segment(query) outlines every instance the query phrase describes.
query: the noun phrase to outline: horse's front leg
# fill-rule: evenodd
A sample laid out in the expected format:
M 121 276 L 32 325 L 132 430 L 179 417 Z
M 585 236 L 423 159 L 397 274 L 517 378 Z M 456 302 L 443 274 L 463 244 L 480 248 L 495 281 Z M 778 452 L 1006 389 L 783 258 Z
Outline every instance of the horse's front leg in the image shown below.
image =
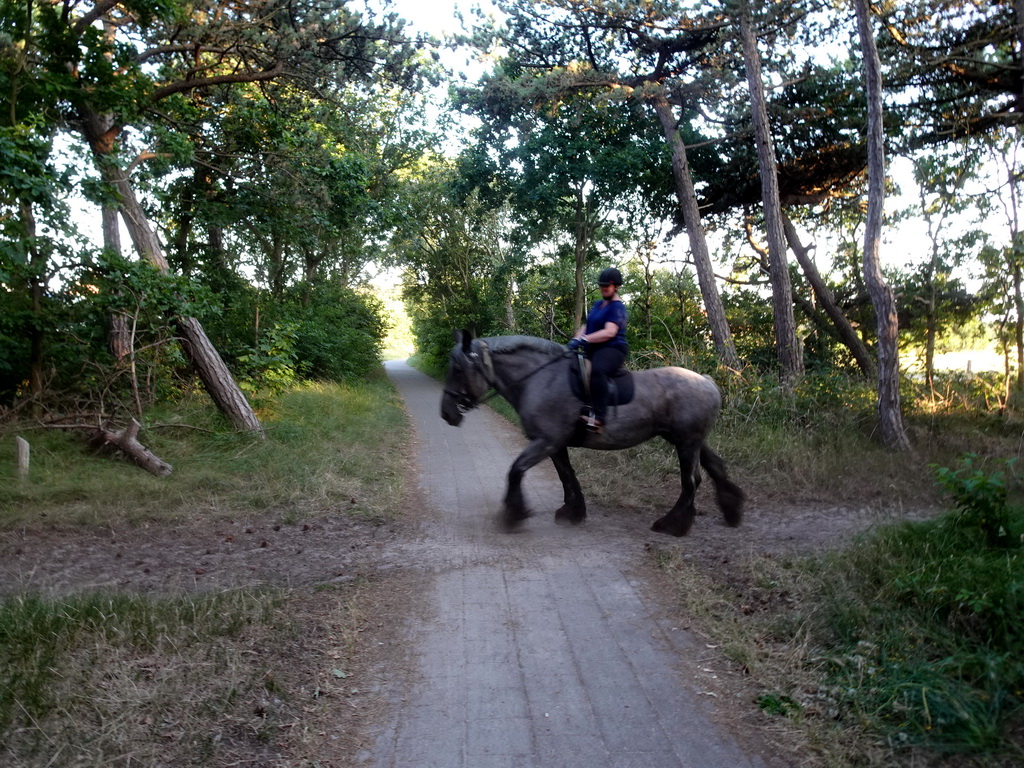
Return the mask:
M 652 525 L 651 530 L 679 537 L 687 534 L 693 523 L 696 511 L 694 501 L 697 486 L 699 482 L 699 457 L 700 443 L 687 442 L 675 444 L 680 467 L 681 493 L 672 509 Z
M 514 528 L 531 514 L 525 502 L 522 491 L 522 478 L 526 471 L 554 453 L 555 447 L 549 440 L 542 438 L 534 438 L 527 447 L 516 459 L 509 470 L 507 488 L 504 503 L 503 519 L 506 527 L 510 529 Z
M 551 457 L 563 486 L 564 500 L 563 506 L 556 511 L 555 516 L 556 523 L 568 523 L 574 525 L 582 523 L 586 517 L 586 507 L 581 488 L 574 470 L 570 462 L 567 448 L 563 447 L 557 451 Z

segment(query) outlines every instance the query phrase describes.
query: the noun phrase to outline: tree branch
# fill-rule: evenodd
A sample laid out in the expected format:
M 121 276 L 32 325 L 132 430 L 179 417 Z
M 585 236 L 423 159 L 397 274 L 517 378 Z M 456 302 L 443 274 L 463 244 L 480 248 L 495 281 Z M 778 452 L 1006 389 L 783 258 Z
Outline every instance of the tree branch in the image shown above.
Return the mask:
M 100 0 L 89 12 L 85 14 L 76 21 L 73 26 L 73 30 L 76 35 L 81 34 L 83 30 L 102 17 L 110 10 L 118 4 L 121 0 Z
M 284 74 L 285 70 L 284 61 L 278 60 L 272 68 L 258 72 L 247 72 L 203 78 L 192 79 L 169 84 L 155 89 L 151 95 L 152 101 L 157 101 L 174 94 L 187 92 L 199 88 L 226 84 L 258 82 L 272 80 Z

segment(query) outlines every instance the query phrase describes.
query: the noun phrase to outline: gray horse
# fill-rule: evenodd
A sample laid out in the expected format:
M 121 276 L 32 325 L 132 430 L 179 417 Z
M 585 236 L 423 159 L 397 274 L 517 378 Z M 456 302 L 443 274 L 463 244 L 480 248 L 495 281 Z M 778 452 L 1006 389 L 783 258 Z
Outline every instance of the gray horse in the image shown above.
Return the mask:
M 743 491 L 728 479 L 724 461 L 708 447 L 705 440 L 721 408 L 721 393 L 711 378 L 680 367 L 666 367 L 634 373 L 635 395 L 630 403 L 612 408 L 604 431 L 599 434 L 582 431 L 579 419 L 581 401 L 572 394 L 568 369 L 571 364 L 564 347 L 544 339 L 525 336 L 509 336 L 474 339 L 468 331 L 456 332 L 441 404 L 441 416 L 449 425 L 458 426 L 466 412 L 483 402 L 490 388 L 505 398 L 517 411 L 529 443 L 510 467 L 504 505 L 504 523 L 511 529 L 530 515 L 520 486 L 524 472 L 550 456 L 564 488 L 564 504 L 556 513 L 556 522 L 579 524 L 587 517 L 584 498 L 567 450 L 571 445 L 600 450 L 624 449 L 659 435 L 675 446 L 680 464 L 681 494 L 672 509 L 651 526 L 654 531 L 681 537 L 689 531 L 695 517 L 694 496 L 700 480 L 700 465 L 714 481 L 718 501 L 728 526 L 738 526 L 742 520 Z

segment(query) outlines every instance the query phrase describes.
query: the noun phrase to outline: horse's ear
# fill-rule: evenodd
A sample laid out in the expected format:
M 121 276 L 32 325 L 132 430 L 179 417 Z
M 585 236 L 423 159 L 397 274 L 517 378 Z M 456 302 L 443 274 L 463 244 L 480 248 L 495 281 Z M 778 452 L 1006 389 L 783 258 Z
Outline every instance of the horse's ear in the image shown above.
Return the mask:
M 473 338 L 471 331 L 467 330 L 463 330 L 456 338 L 458 342 L 460 335 L 461 337 L 462 350 L 467 354 L 471 352 L 471 345 Z

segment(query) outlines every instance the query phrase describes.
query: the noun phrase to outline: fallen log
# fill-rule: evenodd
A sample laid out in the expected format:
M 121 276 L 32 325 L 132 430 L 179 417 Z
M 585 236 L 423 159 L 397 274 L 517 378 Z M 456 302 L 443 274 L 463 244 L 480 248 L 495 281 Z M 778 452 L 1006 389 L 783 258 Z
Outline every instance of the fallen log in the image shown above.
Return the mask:
M 133 418 L 128 426 L 118 432 L 113 432 L 100 426 L 95 428 L 92 435 L 92 443 L 100 448 L 109 447 L 115 447 L 126 455 L 130 460 L 141 468 L 157 476 L 164 477 L 170 475 L 173 470 L 173 466 L 158 457 L 138 441 L 137 437 L 141 425 Z

